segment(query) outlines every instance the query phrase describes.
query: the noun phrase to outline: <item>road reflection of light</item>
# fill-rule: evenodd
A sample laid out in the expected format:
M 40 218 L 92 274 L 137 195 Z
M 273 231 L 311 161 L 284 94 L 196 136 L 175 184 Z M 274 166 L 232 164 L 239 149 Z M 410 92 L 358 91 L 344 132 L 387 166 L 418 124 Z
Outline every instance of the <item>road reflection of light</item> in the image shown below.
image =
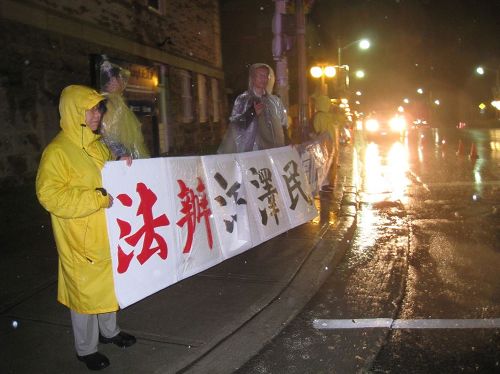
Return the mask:
M 364 180 L 364 191 L 368 194 L 380 194 L 385 192 L 384 180 L 382 174 L 381 158 L 380 158 L 378 146 L 374 142 L 367 145 L 365 152 L 364 167 L 363 173 L 365 177 Z M 376 201 L 378 199 L 375 197 Z
M 377 223 L 381 220 L 377 212 L 372 209 L 363 209 L 359 211 L 357 226 L 357 233 L 354 244 L 351 249 L 358 259 L 359 260 L 360 254 L 369 250 L 376 243 L 378 227 Z
M 477 159 L 474 165 L 473 176 L 474 174 L 474 186 L 476 194 L 481 195 L 483 191 L 483 184 L 481 172 L 485 163 L 485 160 L 480 158 L 481 159 Z
M 406 189 L 409 183 L 407 176 L 407 173 L 409 169 L 409 159 L 408 148 L 397 141 L 391 148 L 388 155 L 388 159 L 390 176 L 390 180 L 392 188 L 392 195 L 391 200 L 395 201 L 399 200 L 403 203 L 407 203 Z
M 372 143 L 368 145 L 365 152 L 364 175 L 364 189 L 370 202 L 385 200 L 407 202 L 406 189 L 409 183 L 407 176 L 409 168 L 409 158 L 408 149 L 401 142 L 397 142 L 392 145 L 386 157 L 386 163 L 384 166 L 377 144 Z M 388 193 L 390 197 L 387 197 Z
M 422 163 L 424 162 L 424 156 L 423 147 L 421 146 L 419 146 L 417 151 L 418 157 L 419 162 Z

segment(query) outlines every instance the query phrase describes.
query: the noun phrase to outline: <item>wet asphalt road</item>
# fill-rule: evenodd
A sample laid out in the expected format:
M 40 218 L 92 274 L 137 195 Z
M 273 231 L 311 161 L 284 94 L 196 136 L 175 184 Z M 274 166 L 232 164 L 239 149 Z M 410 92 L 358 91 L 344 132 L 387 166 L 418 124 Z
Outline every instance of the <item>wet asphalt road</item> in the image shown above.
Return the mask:
M 500 130 L 458 130 L 438 131 L 434 129 L 413 134 L 403 142 L 384 141 L 368 144 L 359 139 L 356 143 L 360 193 L 360 204 L 356 232 L 350 249 L 337 269 L 298 317 L 255 357 L 239 370 L 238 374 L 257 373 L 475 373 L 493 373 L 500 371 Z

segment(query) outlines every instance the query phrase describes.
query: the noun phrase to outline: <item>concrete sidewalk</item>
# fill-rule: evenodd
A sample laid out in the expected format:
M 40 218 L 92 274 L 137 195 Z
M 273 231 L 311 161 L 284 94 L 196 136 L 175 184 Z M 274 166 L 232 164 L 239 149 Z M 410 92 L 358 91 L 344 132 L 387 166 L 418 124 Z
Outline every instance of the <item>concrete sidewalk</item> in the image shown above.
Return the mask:
M 122 329 L 138 337 L 138 343 L 127 349 L 121 349 L 113 345 L 100 345 L 100 351 L 110 359 L 111 365 L 102 372 L 109 373 L 231 373 L 254 355 L 282 329 L 305 305 L 331 272 L 333 267 L 342 257 L 355 228 L 356 192 L 352 176 L 352 147 L 348 146 L 341 149 L 337 188 L 332 194 L 315 199 L 321 214 L 316 220 L 295 228 L 221 264 L 173 285 L 119 312 L 119 322 Z M 56 301 L 57 256 L 47 215 L 37 205 L 33 191 L 21 191 L 4 197 L 2 211 L 16 216 L 3 228 L 0 270 L 1 291 L 0 306 L 0 373 L 88 373 L 86 366 L 75 358 L 69 311 Z

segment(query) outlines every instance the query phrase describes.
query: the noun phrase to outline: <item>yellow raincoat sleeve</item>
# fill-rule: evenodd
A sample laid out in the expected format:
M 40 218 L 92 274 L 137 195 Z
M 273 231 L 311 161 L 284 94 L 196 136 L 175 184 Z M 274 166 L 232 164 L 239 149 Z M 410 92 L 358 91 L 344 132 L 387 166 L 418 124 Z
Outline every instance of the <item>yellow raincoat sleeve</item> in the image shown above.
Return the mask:
M 82 185 L 81 187 L 73 185 L 75 179 L 73 173 L 75 173 L 69 160 L 65 157 L 64 153 L 60 150 L 49 147 L 44 153 L 41 160 L 36 181 L 36 187 L 38 199 L 44 208 L 51 213 L 61 218 L 78 218 L 90 215 L 101 209 L 108 207 L 110 202 L 109 195 L 105 196 L 94 188 L 103 187 L 100 185 L 90 187 Z M 107 158 L 109 159 L 110 155 L 108 150 Z

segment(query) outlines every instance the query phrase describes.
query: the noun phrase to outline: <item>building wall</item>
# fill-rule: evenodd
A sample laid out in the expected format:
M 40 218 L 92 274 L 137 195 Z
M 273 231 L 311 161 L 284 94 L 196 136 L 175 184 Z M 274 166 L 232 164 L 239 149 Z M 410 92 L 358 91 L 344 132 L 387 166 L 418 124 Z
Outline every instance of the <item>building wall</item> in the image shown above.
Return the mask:
M 162 14 L 148 8 L 147 1 L 103 0 L 87 0 L 77 1 L 51 0 L 13 1 L 3 0 L 0 4 L 0 32 L 3 42 L 0 58 L 0 119 L 3 131 L 0 140 L 0 188 L 32 183 L 42 150 L 59 130 L 58 102 L 61 89 L 70 84 L 91 84 L 91 69 L 89 56 L 93 54 L 102 55 L 136 64 L 155 66 L 164 71 L 165 81 L 159 84 L 165 87 L 165 95 L 157 95 L 160 101 L 164 96 L 167 122 L 160 124 L 160 143 L 165 155 L 175 155 L 211 153 L 215 150 L 225 126 L 227 107 L 224 98 L 224 78 L 222 67 L 218 0 L 165 0 Z M 218 91 L 220 96 L 216 100 L 218 108 L 208 107 L 208 116 L 200 123 L 199 91 L 209 96 L 202 102 L 212 102 L 212 91 Z M 190 77 L 191 116 L 185 116 L 186 86 L 182 87 L 186 77 Z M 219 90 L 212 90 L 209 83 L 205 91 L 197 89 L 198 81 L 206 83 L 214 79 Z M 214 119 L 215 112 L 220 112 L 220 116 Z

